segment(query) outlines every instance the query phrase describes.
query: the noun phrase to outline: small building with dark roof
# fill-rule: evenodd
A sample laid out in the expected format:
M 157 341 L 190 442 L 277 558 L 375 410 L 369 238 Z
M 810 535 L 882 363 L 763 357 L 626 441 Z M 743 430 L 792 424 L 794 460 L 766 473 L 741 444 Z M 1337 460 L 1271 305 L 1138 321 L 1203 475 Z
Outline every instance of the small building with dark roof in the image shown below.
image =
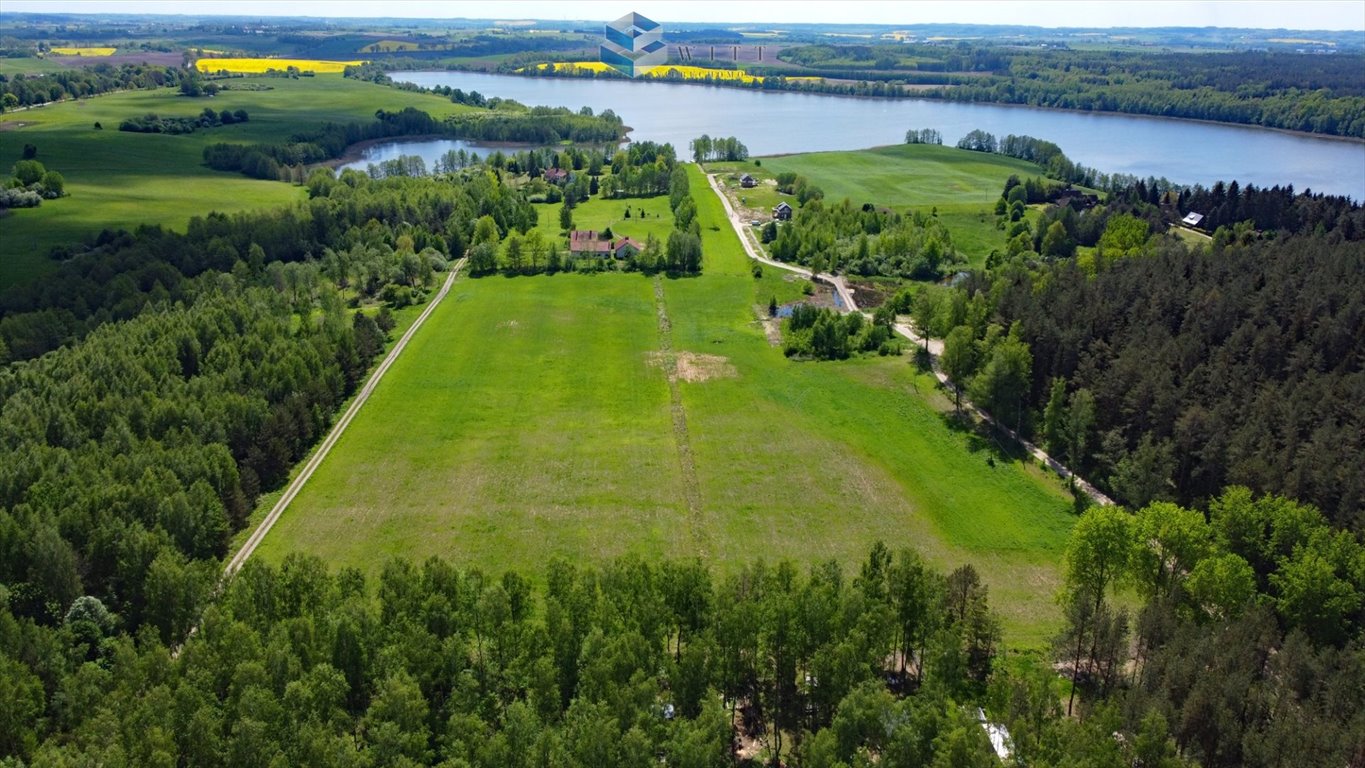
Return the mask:
M 755 178 L 748 174 L 744 174 L 740 179 L 740 185 L 744 188 L 756 188 L 757 182 Z
M 772 217 L 777 220 L 790 220 L 792 217 L 793 209 L 789 204 L 783 201 L 773 208 Z

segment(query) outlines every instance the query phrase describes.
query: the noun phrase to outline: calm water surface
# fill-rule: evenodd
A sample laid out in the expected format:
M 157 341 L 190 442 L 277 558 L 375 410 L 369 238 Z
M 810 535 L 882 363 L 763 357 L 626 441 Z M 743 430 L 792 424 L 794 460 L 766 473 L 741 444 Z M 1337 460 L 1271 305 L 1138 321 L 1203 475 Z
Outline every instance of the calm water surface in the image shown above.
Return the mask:
M 688 142 L 700 134 L 737 136 L 756 155 L 856 149 L 901 142 L 907 128 L 939 129 L 949 145 L 977 127 L 1001 137 L 1009 133 L 1036 136 L 1057 143 L 1071 159 L 1104 172 L 1164 177 L 1179 183 L 1210 185 L 1221 178 L 1264 186 L 1292 183 L 1297 191 L 1308 189 L 1365 200 L 1365 143 L 1311 137 L 1247 127 L 1135 116 L 1080 113 L 1024 107 L 917 100 L 891 100 L 749 90 L 651 82 L 538 78 L 458 72 L 400 72 L 392 77 L 427 87 L 442 85 L 516 100 L 526 104 L 615 110 L 633 129 L 631 139 L 670 142 L 686 156 Z M 488 149 L 446 140 L 439 142 L 403 142 L 371 149 L 390 158 L 402 153 L 423 155 L 429 168 L 446 149 L 464 147 L 486 154 Z M 351 165 L 360 168 L 381 158 L 378 154 Z

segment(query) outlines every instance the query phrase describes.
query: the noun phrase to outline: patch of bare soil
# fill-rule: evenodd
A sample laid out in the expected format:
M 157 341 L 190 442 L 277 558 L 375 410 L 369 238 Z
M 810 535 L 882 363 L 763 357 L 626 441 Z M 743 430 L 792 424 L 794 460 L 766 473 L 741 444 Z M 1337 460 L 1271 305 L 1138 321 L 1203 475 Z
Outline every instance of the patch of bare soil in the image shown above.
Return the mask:
M 519 321 L 515 320 L 506 320 L 499 323 L 496 327 L 499 329 L 516 330 L 519 326 Z
M 16 130 L 26 127 L 32 123 L 21 121 L 2 121 L 0 124 L 0 132 Z
M 178 52 L 145 51 L 147 52 L 114 53 L 114 55 L 98 57 L 90 56 L 61 56 L 57 55 L 49 56 L 49 60 L 60 63 L 64 66 L 76 68 L 98 64 L 106 64 L 116 67 L 126 64 L 147 64 L 161 66 L 180 66 L 183 61 L 183 54 Z
M 722 356 L 687 352 L 680 352 L 677 356 L 676 369 L 678 378 L 684 381 L 695 383 L 702 382 L 717 378 L 734 378 L 738 375 L 736 370 L 726 357 Z
M 882 282 L 849 281 L 848 286 L 855 295 L 855 300 L 860 309 L 875 309 L 879 307 L 894 295 L 897 289 L 894 284 Z
M 770 317 L 767 312 L 766 308 L 755 305 L 754 310 L 759 322 L 770 345 L 776 347 L 781 345 L 780 319 L 774 317 Z
M 680 352 L 673 354 L 662 352 L 652 352 L 650 356 L 650 364 L 664 367 L 672 381 L 685 381 L 691 383 L 699 383 L 718 378 L 733 378 L 739 374 L 726 357 L 722 356 L 688 352 Z

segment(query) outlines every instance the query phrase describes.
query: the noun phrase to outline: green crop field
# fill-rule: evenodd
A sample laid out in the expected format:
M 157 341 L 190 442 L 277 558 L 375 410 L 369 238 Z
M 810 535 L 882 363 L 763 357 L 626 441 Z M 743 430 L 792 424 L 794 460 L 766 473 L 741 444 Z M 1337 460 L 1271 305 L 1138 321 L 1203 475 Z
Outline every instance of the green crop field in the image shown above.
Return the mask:
M 1009 175 L 1042 176 L 1042 170 L 1034 164 L 1008 157 L 933 145 L 896 145 L 856 151 L 814 153 L 761 158 L 757 168 L 751 162 L 707 164 L 710 171 L 746 173 L 765 180 L 787 170 L 806 177 L 824 190 L 827 202 L 849 199 L 856 204 L 871 203 L 901 210 L 913 209 L 931 213 L 934 209 L 952 234 L 955 246 L 975 268 L 983 265 L 991 249 L 1004 247 L 1004 234 L 995 228 L 994 205 Z M 761 186 L 755 190 L 742 190 L 759 204 L 771 207 L 779 198 L 773 187 Z
M 262 83 L 273 89 L 265 91 L 227 90 L 212 98 L 187 99 L 172 89 L 117 93 L 0 115 L 0 170 L 7 174 L 27 143 L 36 146 L 40 163 L 64 175 L 68 197 L 44 202 L 39 208 L 14 211 L 0 221 L 0 289 L 33 278 L 53 268 L 47 254 L 52 246 L 79 240 L 106 228 L 130 228 L 146 223 L 182 229 L 192 216 L 272 206 L 303 197 L 302 189 L 283 183 L 252 180 L 238 174 L 214 171 L 201 164 L 203 147 L 215 142 L 276 142 L 325 122 L 372 121 L 375 111 L 413 105 L 438 117 L 466 108 L 438 96 L 411 93 L 333 75 L 293 80 L 278 78 L 236 79 L 229 84 Z M 189 135 L 143 134 L 117 131 L 120 121 L 149 113 L 186 117 L 199 114 L 207 106 L 216 111 L 246 109 L 250 122 L 201 130 Z
M 1012 643 L 1039 645 L 1058 624 L 1054 603 L 1059 555 L 1073 518 L 1062 485 L 1033 466 L 1002 460 L 947 424 L 948 402 L 905 356 L 822 363 L 789 361 L 766 340 L 753 311 L 775 293 L 781 302 L 799 294 L 799 285 L 769 267 L 757 281 L 704 178 L 691 169 L 706 257 L 703 277 L 675 280 L 623 274 L 463 279 L 416 337 L 257 553 L 273 561 L 296 549 L 374 573 L 390 553 L 421 558 L 435 553 L 494 572 L 513 567 L 538 575 L 552 555 L 593 562 L 631 551 L 650 557 L 699 555 L 720 572 L 758 556 L 810 563 L 833 558 L 854 570 L 874 540 L 916 549 L 941 568 L 972 562 L 984 576 Z M 612 203 L 578 209 L 584 219 L 609 215 Z

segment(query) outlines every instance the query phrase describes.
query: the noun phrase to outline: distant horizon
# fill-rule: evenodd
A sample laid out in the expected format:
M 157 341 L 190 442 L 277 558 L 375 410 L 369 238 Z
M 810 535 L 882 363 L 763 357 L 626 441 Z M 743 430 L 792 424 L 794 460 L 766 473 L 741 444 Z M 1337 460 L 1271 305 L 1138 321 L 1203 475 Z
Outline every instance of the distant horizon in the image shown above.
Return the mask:
M 189 4 L 175 0 L 7 0 L 0 18 L 14 14 L 154 15 L 193 17 L 275 17 L 347 19 L 607 21 L 634 10 L 663 23 L 877 25 L 901 26 L 955 24 L 1038 27 L 1047 29 L 1206 28 L 1300 31 L 1365 32 L 1365 0 L 1159 0 L 1096 2 L 992 0 L 885 2 L 878 0 L 851 0 L 837 4 L 792 2 L 724 2 L 665 0 L 580 0 L 571 3 L 552 0 L 514 0 L 496 3 L 429 0 L 399 0 L 381 3 L 361 0 L 209 0 Z

